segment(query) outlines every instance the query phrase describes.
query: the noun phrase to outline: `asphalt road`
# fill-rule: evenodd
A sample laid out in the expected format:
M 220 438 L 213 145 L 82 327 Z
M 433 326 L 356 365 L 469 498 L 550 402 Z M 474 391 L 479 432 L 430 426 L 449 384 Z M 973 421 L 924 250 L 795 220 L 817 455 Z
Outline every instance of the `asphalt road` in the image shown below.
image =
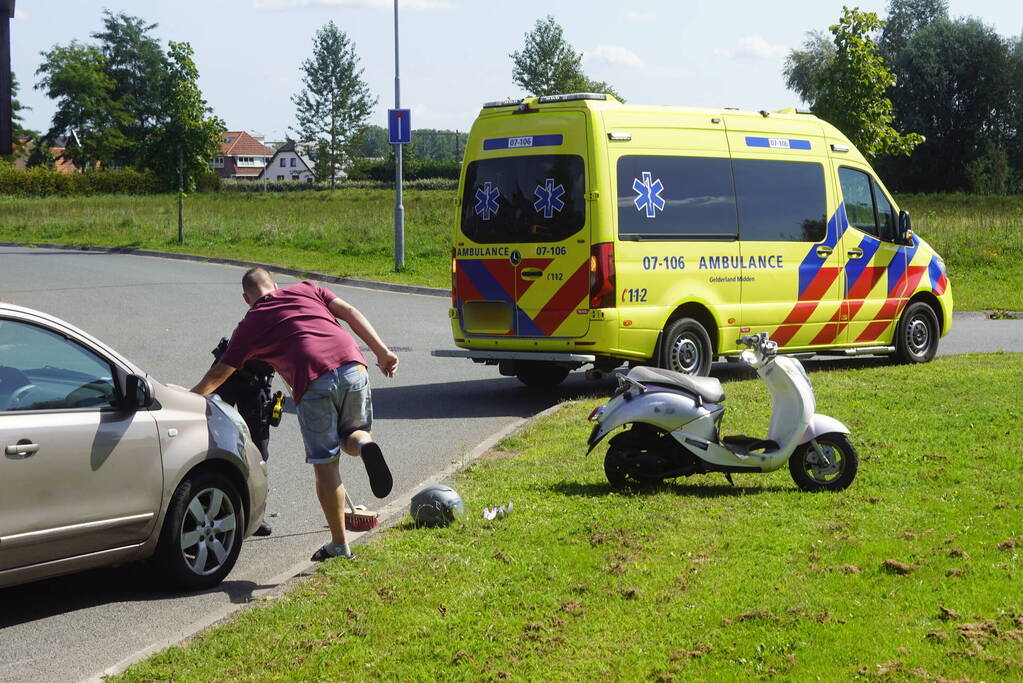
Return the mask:
M 268 503 L 275 534 L 266 539 L 248 539 L 235 569 L 218 589 L 195 595 L 170 594 L 153 585 L 146 564 L 94 571 L 0 591 L 0 681 L 71 681 L 91 678 L 137 654 L 175 642 L 258 597 L 273 593 L 290 577 L 309 570 L 308 557 L 328 537 L 312 487 L 312 471 L 304 464 L 297 422 L 292 413 L 271 436 L 271 490 Z M 389 380 L 373 369 L 375 435 L 383 446 L 395 478 L 394 493 L 384 501 L 373 500 L 360 462 L 343 462 L 343 473 L 355 502 L 400 509 L 428 478 L 458 462 L 485 437 L 566 397 L 608 390 L 611 382 L 592 384 L 575 372 L 557 391 L 536 395 L 512 379 L 498 377 L 496 369 L 428 355 L 433 348 L 451 348 L 446 298 L 326 285 L 366 313 L 382 336 L 402 357 L 397 378 Z M 149 371 L 157 380 L 191 386 L 213 360 L 209 352 L 245 313 L 239 286 L 241 268 L 94 252 L 0 248 L 0 300 L 39 309 L 61 317 L 96 335 Z M 970 315 L 957 319 L 952 333 L 942 341 L 941 352 L 1023 350 L 1023 320 L 993 321 Z M 494 501 L 466 501 L 471 511 Z M 870 363 L 862 359 L 842 359 L 840 363 Z

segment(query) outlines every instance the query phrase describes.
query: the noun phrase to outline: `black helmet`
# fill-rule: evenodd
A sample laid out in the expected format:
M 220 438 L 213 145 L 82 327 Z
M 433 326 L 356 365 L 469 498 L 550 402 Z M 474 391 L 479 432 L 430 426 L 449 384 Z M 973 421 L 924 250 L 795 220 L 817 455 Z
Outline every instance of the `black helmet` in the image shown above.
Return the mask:
M 433 485 L 422 490 L 411 498 L 410 512 L 413 519 L 417 524 L 427 526 L 446 526 L 456 519 L 461 520 L 465 518 L 465 509 L 461 498 L 451 487 L 444 485 Z

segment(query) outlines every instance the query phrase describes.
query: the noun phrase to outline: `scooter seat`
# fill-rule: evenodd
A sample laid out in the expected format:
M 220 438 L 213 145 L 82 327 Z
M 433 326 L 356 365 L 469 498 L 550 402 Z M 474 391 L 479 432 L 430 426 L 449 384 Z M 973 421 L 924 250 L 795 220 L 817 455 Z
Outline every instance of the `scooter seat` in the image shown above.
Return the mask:
M 631 369 L 627 376 L 631 379 L 642 384 L 653 384 L 680 388 L 690 393 L 698 395 L 705 401 L 712 403 L 719 403 L 726 398 L 720 382 L 717 378 L 692 376 L 664 369 L 646 366 L 638 366 Z

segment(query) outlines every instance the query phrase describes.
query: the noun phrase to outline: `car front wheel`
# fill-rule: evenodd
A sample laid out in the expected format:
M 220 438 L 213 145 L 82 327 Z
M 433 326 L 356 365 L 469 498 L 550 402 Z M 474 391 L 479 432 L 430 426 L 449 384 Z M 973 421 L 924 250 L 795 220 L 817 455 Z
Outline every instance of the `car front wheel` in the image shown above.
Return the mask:
M 171 499 L 154 558 L 157 568 L 169 584 L 187 590 L 201 590 L 219 584 L 233 568 L 240 552 L 245 522 L 240 496 L 231 480 L 219 472 L 205 472 L 190 475 L 181 482 Z

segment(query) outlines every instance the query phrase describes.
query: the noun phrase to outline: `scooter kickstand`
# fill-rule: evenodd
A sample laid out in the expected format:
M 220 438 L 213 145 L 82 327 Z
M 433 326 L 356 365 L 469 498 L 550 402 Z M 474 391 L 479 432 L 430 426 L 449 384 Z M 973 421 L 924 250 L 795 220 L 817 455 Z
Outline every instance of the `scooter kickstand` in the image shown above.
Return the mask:
M 735 485 L 731 475 L 729 472 L 725 472 L 724 475 L 729 484 L 734 487 Z

